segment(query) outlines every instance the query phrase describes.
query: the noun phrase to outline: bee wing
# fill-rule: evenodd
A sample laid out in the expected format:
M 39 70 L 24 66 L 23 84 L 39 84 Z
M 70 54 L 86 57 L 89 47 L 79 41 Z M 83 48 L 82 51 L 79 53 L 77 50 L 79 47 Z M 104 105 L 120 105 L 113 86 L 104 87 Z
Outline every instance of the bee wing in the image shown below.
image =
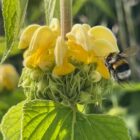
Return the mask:
M 123 57 L 127 57 L 136 55 L 137 51 L 138 53 L 139 48 L 136 46 L 134 47 L 130 47 L 125 50 L 119 54 L 119 55 Z

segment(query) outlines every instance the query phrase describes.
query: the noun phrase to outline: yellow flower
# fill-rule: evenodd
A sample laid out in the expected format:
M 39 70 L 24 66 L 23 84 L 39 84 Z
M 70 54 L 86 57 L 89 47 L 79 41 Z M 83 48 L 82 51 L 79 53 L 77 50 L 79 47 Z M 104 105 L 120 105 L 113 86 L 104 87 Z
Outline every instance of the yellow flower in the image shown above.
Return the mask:
M 58 20 L 54 19 L 51 24 L 50 27 L 46 26 L 40 26 L 33 34 L 31 38 L 30 44 L 28 49 L 26 51 L 24 55 L 24 64 L 26 67 L 33 68 L 39 68 L 43 70 L 44 71 L 50 66 L 54 63 L 54 49 L 56 41 L 57 38 L 60 33 L 60 29 L 59 25 Z
M 104 78 L 108 79 L 110 76 L 108 69 L 105 65 L 105 58 L 111 53 L 115 52 L 119 52 L 116 39 L 112 32 L 107 28 L 102 26 L 96 26 L 92 28 L 88 25 L 86 24 L 82 24 L 84 25 L 78 24 L 74 25 L 70 33 L 69 32 L 66 36 L 69 40 L 65 41 L 60 37 L 60 28 L 59 23 L 57 19 L 53 19 L 50 25 L 50 26 L 31 25 L 25 29 L 20 39 L 19 46 L 22 49 L 27 48 L 27 49 L 24 54 L 24 65 L 29 68 L 39 68 L 44 71 L 45 71 L 56 63 L 56 65 L 53 69 L 53 74 L 59 76 L 68 74 L 74 71 L 75 67 L 70 63 L 69 64 L 69 59 L 75 59 L 80 62 L 82 62 L 85 64 L 95 63 L 97 64 L 97 68 L 96 69 Z
M 74 71 L 75 67 L 73 65 L 68 62 L 68 52 L 67 47 L 64 40 L 63 41 L 62 37 L 58 37 L 58 40 L 57 38 L 54 54 L 55 52 L 55 58 L 56 66 L 54 67 L 53 74 L 59 76 L 68 74 Z
M 87 24 L 79 25 L 81 24 L 78 24 L 74 25 L 71 32 L 67 34 L 68 42 L 68 44 L 67 42 L 69 48 L 71 57 L 72 57 L 77 60 L 86 64 L 93 63 L 97 63 L 97 70 L 104 78 L 108 79 L 110 76 L 109 72 L 105 65 L 105 59 L 110 53 L 115 52 L 119 52 L 116 39 L 112 32 L 107 28 L 103 26 L 96 26 L 92 28 L 88 25 Z
M 32 37 L 34 33 L 40 26 L 41 25 L 33 24 L 31 25 L 24 29 L 24 30 L 21 35 L 19 44 L 18 48 L 20 49 L 24 49 L 28 48 Z
M 0 85 L 2 89 L 5 88 L 9 90 L 11 90 L 15 89 L 18 83 L 19 77 L 19 76 L 16 70 L 12 65 L 8 64 L 4 64 L 0 66 Z

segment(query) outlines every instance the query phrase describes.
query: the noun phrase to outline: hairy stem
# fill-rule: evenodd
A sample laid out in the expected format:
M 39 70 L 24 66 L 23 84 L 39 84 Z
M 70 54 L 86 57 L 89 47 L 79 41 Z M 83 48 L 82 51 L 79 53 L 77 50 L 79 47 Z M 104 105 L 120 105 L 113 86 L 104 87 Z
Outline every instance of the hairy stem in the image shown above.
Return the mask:
M 61 18 L 60 16 L 61 22 L 61 35 L 65 40 L 65 36 L 67 32 L 68 33 L 71 29 L 72 23 L 72 0 L 60 0 L 60 14 Z

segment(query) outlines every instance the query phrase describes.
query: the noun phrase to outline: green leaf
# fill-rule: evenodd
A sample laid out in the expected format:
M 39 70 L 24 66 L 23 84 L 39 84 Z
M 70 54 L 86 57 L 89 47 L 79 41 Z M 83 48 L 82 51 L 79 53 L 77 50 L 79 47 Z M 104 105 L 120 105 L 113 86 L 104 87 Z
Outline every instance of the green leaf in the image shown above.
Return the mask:
M 55 12 L 56 0 L 44 0 L 45 14 L 46 20 L 46 24 L 49 25 L 53 17 Z M 58 1 L 59 0 L 57 0 L 57 1 Z
M 60 0 L 56 0 L 55 8 L 54 13 L 54 17 L 57 17 L 55 18 L 60 19 Z
M 113 88 L 114 93 L 116 93 L 118 95 L 119 92 L 122 96 L 122 93 L 130 93 L 135 94 L 135 93 L 140 91 L 140 83 L 135 82 L 131 82 L 128 84 L 129 83 L 120 84 L 122 85 L 118 84 L 114 85 Z
M 122 119 L 121 119 L 117 117 L 105 115 L 86 115 L 79 112 L 74 111 L 70 108 L 50 101 L 36 100 L 26 103 L 24 107 L 23 122 L 22 139 L 25 140 L 78 140 L 130 140 L 127 129 Z
M 86 0 L 76 0 L 75 2 L 74 0 L 73 9 L 73 15 L 76 15 L 84 4 L 86 4 L 84 3 L 88 1 Z
M 6 46 L 4 54 L 2 58 L 1 62 L 4 62 L 10 52 L 13 47 L 14 45 L 15 47 L 15 42 L 18 37 L 18 36 L 22 22 L 23 21 L 25 16 L 25 12 L 27 7 L 28 0 L 24 0 L 24 3 L 23 0 L 2 0 L 2 11 L 4 23 L 5 32 L 6 40 Z
M 20 0 L 20 6 L 21 10 L 20 21 L 20 25 L 21 27 L 23 23 L 25 18 L 27 8 L 29 0 Z
M 4 37 L 0 37 L 0 57 L 4 56 L 3 55 L 3 51 L 4 52 L 6 47 L 5 38 Z M 16 55 L 20 53 L 21 52 L 18 48 L 17 45 L 18 47 L 18 42 L 15 42 L 15 45 L 11 51 L 9 55 L 10 56 Z
M 20 14 L 21 10 L 20 12 L 20 1 L 18 0 L 2 0 L 2 10 L 4 22 L 5 31 L 6 39 L 6 51 L 2 59 L 4 59 L 7 57 L 7 53 L 9 53 L 9 49 L 14 45 L 15 38 L 18 34 L 19 30 Z M 3 61 L 5 60 L 1 60 Z
M 3 118 L 2 121 L 1 126 L 1 130 L 4 140 L 20 140 L 21 135 L 20 131 L 21 133 L 21 126 L 22 114 L 22 110 L 24 102 L 22 102 L 20 103 L 15 106 L 14 106 L 11 108 L 9 110 Z
M 89 0 L 94 4 L 99 8 L 100 8 L 101 12 L 102 11 L 111 18 L 114 18 L 115 16 L 112 9 L 111 10 L 111 6 L 110 6 L 108 1 L 106 0 Z

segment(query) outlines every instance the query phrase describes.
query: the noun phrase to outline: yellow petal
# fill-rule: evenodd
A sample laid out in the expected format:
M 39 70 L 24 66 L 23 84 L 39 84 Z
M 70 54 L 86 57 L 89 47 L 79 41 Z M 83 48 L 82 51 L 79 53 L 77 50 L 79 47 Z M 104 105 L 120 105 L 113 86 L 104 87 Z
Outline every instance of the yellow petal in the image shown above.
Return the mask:
M 43 26 L 39 28 L 35 31 L 35 32 L 32 38 L 29 48 L 29 50 L 31 53 L 35 51 L 39 48 L 44 48 L 48 49 L 54 46 L 56 40 L 56 36 L 54 32 L 48 27 L 47 26 Z
M 45 50 L 41 48 L 42 49 L 38 49 L 37 51 L 26 57 L 25 56 L 24 64 L 25 66 L 31 68 L 35 68 L 39 67 L 40 69 L 44 71 L 48 69 L 48 67 L 52 66 L 52 65 L 54 62 L 54 54 L 50 51 L 49 53 L 49 50 Z
M 53 70 L 53 74 L 59 76 L 65 75 L 71 73 L 73 71 L 74 71 L 75 68 L 72 64 L 68 63 L 67 47 L 65 43 L 65 42 L 62 37 L 58 37 L 57 41 L 56 42 L 55 50 L 54 50 L 56 65 Z
M 57 41 L 56 42 L 55 50 L 54 51 L 55 57 L 56 65 L 62 65 L 64 61 L 64 59 L 66 55 L 67 51 L 67 47 L 64 40 L 63 41 L 62 37 L 58 37 Z
M 116 41 L 117 43 L 116 38 L 114 35 L 111 30 L 106 27 L 102 26 L 94 26 L 94 27 L 90 29 L 88 34 L 91 36 L 93 36 L 95 40 L 98 39 L 104 39 L 112 43 L 112 44 L 115 48 L 117 51 L 118 53 L 119 51 L 119 50 L 117 46 L 117 45 Z
M 74 41 L 76 41 L 76 37 L 75 36 L 79 28 L 81 28 L 81 25 L 80 24 L 76 24 L 72 27 L 71 32 L 67 33 L 66 36 L 69 40 Z
M 110 78 L 110 74 L 108 69 L 105 65 L 103 60 L 99 60 L 101 61 L 98 61 L 97 65 L 97 69 L 96 69 L 102 76 L 103 77 L 106 79 L 109 79 Z
M 96 55 L 100 57 L 107 57 L 109 54 L 114 52 L 118 52 L 118 48 L 117 50 L 116 47 L 113 46 L 109 41 L 102 39 L 98 39 L 94 41 L 94 47 L 92 48 Z
M 86 24 L 82 24 L 82 27 L 86 33 L 87 32 L 90 30 L 90 27 L 91 29 L 90 25 Z
M 36 62 L 36 54 L 32 54 L 32 55 L 25 58 L 23 63 L 24 65 L 25 66 L 29 68 L 36 68 L 37 67 Z
M 30 54 L 29 50 L 27 50 L 29 49 L 25 50 L 24 54 L 23 52 L 23 57 L 24 59 L 28 57 Z
M 64 63 L 63 65 L 59 65 L 59 66 L 56 65 L 53 70 L 53 74 L 59 76 L 67 75 L 68 74 L 74 71 L 75 69 L 75 68 L 72 64 L 68 63 Z
M 83 47 L 84 50 L 89 51 L 91 46 L 89 44 L 88 31 L 90 28 L 91 27 L 85 24 L 83 25 L 77 24 L 75 25 L 74 25 L 71 32 L 66 35 L 69 41 L 73 41 L 77 44 Z
M 76 42 L 69 41 L 68 43 L 69 49 L 69 53 L 70 57 L 71 57 L 79 61 L 84 63 L 88 63 L 88 57 L 89 59 L 88 52 L 84 50 L 81 46 L 75 43 Z
M 49 27 L 53 30 L 51 31 L 54 31 L 58 37 L 59 34 L 60 36 L 60 27 L 59 20 L 57 18 L 53 18 L 51 22 Z
M 40 69 L 44 71 L 47 70 L 51 65 L 52 67 L 52 65 L 54 62 L 54 55 L 52 54 L 48 54 L 50 55 L 43 55 L 38 59 L 37 64 Z
M 31 41 L 32 37 L 34 33 L 40 26 L 41 25 L 33 24 L 31 25 L 24 29 L 24 30 L 21 35 L 18 48 L 21 49 L 23 49 L 28 48 Z

